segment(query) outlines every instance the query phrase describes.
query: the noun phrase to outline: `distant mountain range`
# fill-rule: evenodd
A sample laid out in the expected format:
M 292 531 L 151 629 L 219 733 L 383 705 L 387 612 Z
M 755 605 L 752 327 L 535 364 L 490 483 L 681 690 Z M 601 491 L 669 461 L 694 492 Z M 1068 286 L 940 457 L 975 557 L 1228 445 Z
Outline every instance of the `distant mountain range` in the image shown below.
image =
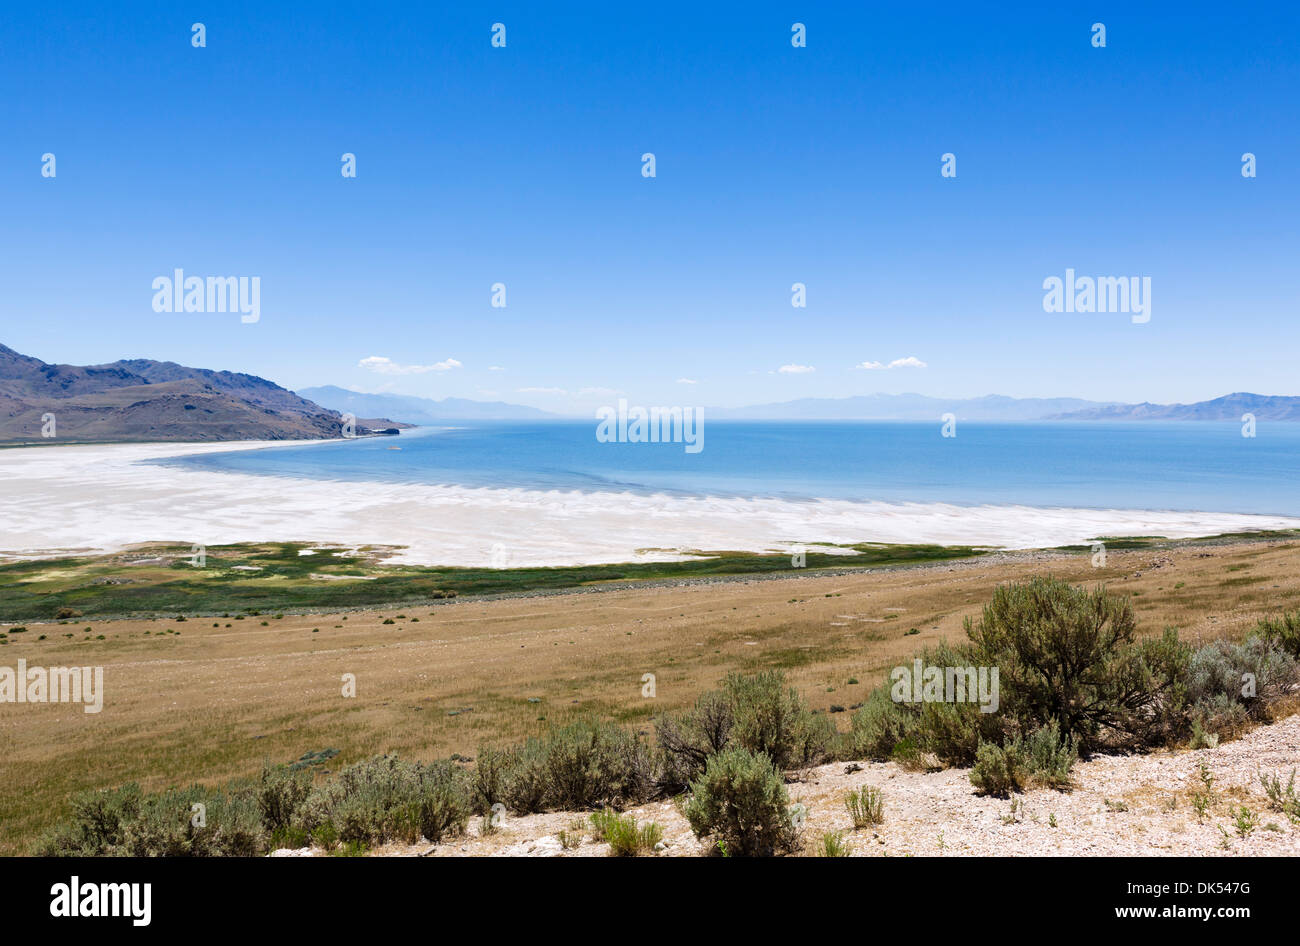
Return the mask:
M 946 399 L 913 394 L 875 394 L 842 398 L 810 398 L 738 408 L 704 408 L 705 418 L 720 420 L 762 419 L 767 420 L 876 420 L 931 421 L 950 411 L 965 421 L 1010 421 L 1035 420 L 1076 411 L 1116 406 L 1110 403 L 1071 398 L 1033 398 L 1019 399 L 995 395 L 966 399 Z
M 1258 421 L 1300 421 L 1300 397 L 1259 395 L 1239 392 L 1207 401 L 1185 404 L 1160 405 L 1147 402 L 1133 405 L 1106 405 L 1054 415 L 1046 419 L 1135 421 L 1144 420 L 1189 421 L 1240 421 L 1245 413 L 1253 414 Z
M 357 417 L 357 432 L 363 434 L 410 425 L 434 425 L 463 421 L 565 419 L 560 415 L 526 406 L 449 397 L 439 400 L 401 395 L 360 393 L 333 386 L 311 387 L 295 393 L 260 377 L 139 358 L 92 366 L 49 364 L 0 345 L 0 442 L 41 441 L 47 415 L 53 415 L 58 440 L 97 441 L 204 441 L 317 439 L 341 437 L 344 413 Z M 1300 421 L 1300 397 L 1236 393 L 1194 404 L 1126 404 L 1067 398 L 1014 398 L 996 395 L 966 399 L 943 399 L 914 394 L 879 394 L 840 398 L 812 398 L 740 408 L 703 408 L 707 420 L 870 420 L 935 421 L 949 411 L 963 421 L 1238 421 L 1248 412 L 1261 421 Z
M 560 415 L 534 408 L 500 402 L 486 402 L 450 397 L 438 400 L 411 396 L 361 393 L 330 385 L 302 389 L 297 394 L 335 410 L 359 415 L 391 417 L 409 424 L 434 425 L 457 420 L 519 420 L 560 419 Z
M 945 399 L 913 394 L 878 394 L 839 398 L 810 398 L 736 408 L 703 407 L 703 415 L 710 420 L 867 420 L 932 421 L 949 412 L 966 421 L 999 422 L 1049 420 L 1240 420 L 1243 413 L 1253 413 L 1258 420 L 1300 420 L 1300 397 L 1233 394 L 1210 401 L 1187 405 L 1126 404 L 1071 398 L 1014 398 L 996 395 L 964 399 Z M 530 420 L 574 418 L 523 406 L 499 402 L 483 402 L 451 397 L 439 400 L 397 395 L 360 393 L 333 386 L 303 388 L 298 394 L 338 411 L 394 418 L 410 424 L 433 425 L 460 420 Z
M 245 374 L 191 368 L 168 362 L 136 359 L 86 367 L 47 363 L 0 345 L 0 441 L 42 441 L 47 415 L 53 415 L 54 441 L 200 441 L 322 439 L 342 436 L 342 417 L 263 378 Z M 358 421 L 358 431 L 394 425 L 381 421 Z
M 875 420 L 932 421 L 949 412 L 966 421 L 1096 420 L 1111 421 L 1165 420 L 1170 421 L 1238 421 L 1248 412 L 1261 421 L 1300 421 L 1300 397 L 1235 393 L 1204 402 L 1171 405 L 1099 402 L 1070 398 L 1013 398 L 995 395 L 966 399 L 942 399 L 913 394 L 892 395 L 880 394 L 834 399 L 806 399 L 734 409 L 706 408 L 704 414 L 709 419 L 832 420 Z

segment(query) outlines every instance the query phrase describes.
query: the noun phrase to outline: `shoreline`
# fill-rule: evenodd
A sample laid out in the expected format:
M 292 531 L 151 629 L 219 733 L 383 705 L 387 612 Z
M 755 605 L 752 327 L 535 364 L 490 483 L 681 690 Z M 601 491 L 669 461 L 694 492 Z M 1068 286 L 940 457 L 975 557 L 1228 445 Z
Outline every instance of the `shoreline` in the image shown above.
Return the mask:
M 959 545 L 1013 551 L 1083 544 L 1097 537 L 1157 536 L 1167 540 L 1300 528 L 1300 517 L 1229 513 L 869 501 L 757 499 L 364 482 L 180 469 L 147 461 L 199 454 L 339 442 L 326 440 L 86 445 L 66 444 L 62 450 L 0 450 L 0 560 L 36 559 L 52 550 L 109 555 L 142 544 L 226 545 L 235 543 L 293 541 L 348 547 L 381 546 L 396 549 L 386 565 L 522 568 L 690 561 L 701 549 L 788 555 L 800 549 L 835 554 L 858 543 Z

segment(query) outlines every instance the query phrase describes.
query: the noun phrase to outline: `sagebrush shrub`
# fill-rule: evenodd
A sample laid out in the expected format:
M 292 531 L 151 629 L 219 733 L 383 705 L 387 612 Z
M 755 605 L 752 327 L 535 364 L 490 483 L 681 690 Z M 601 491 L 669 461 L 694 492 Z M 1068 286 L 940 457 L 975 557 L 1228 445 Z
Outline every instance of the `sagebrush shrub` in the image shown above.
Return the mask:
M 556 808 L 578 809 L 605 806 L 620 808 L 649 798 L 653 784 L 652 752 L 645 740 L 618 726 L 582 720 L 550 731 L 545 741 L 546 805 Z
M 396 840 L 412 843 L 422 837 L 435 844 L 445 836 L 463 833 L 472 810 L 468 781 L 462 770 L 449 761 L 424 764 L 402 761 L 390 755 L 377 757 L 354 764 L 314 790 L 300 807 L 298 815 L 299 826 L 312 833 L 326 823 L 332 825 L 340 842 L 366 845 Z
M 295 813 L 310 793 L 312 781 L 311 774 L 304 770 L 292 770 L 288 766 L 264 764 L 259 782 L 257 796 L 262 823 L 270 833 L 282 832 L 293 824 Z
M 1011 741 L 1006 747 L 987 742 L 980 744 L 977 750 L 976 760 L 969 777 L 978 794 L 1006 797 L 1012 792 L 1021 791 L 1026 784 L 1028 776 L 1019 744 Z
M 730 700 L 720 691 L 709 691 L 699 697 L 691 710 L 677 714 L 662 714 L 656 721 L 656 736 L 662 759 L 660 778 L 663 789 L 669 793 L 679 792 L 703 771 L 708 758 L 728 746 L 734 719 Z
M 1258 634 L 1240 642 L 1214 641 L 1195 651 L 1190 659 L 1186 675 L 1186 692 L 1192 718 L 1207 731 L 1225 735 L 1233 734 L 1243 723 L 1242 712 L 1251 719 L 1261 720 L 1267 718 L 1269 704 L 1295 684 L 1300 674 L 1300 666 L 1291 655 L 1272 639 Z
M 566 725 L 551 728 L 543 736 L 530 738 L 522 745 L 506 750 L 480 748 L 472 785 L 475 810 L 487 811 L 499 802 L 515 812 L 530 813 L 555 808 L 623 807 L 648 800 L 654 794 L 657 778 L 654 753 L 646 739 L 616 725 L 581 719 Z
M 268 851 L 269 835 L 262 825 L 254 790 L 248 785 L 239 785 L 226 792 L 197 786 L 145 795 L 134 782 L 116 790 L 84 793 L 74 798 L 72 817 L 37 844 L 37 853 L 48 856 L 124 856 L 147 857 L 260 856 Z
M 1135 640 L 1135 622 L 1129 601 L 1098 589 L 1090 591 L 1053 579 L 1039 578 L 997 587 L 978 624 L 967 618 L 966 629 L 978 665 L 999 668 L 1001 709 L 1025 733 L 1056 720 L 1063 735 L 1085 752 L 1105 747 L 1135 748 L 1160 742 L 1182 721 L 1181 688 L 1191 650 L 1172 633 L 1140 643 Z
M 836 755 L 838 736 L 830 717 L 813 713 L 780 671 L 763 671 L 753 675 L 734 673 L 727 676 L 719 690 L 703 694 L 688 713 L 662 715 L 657 721 L 657 738 L 662 757 L 660 784 L 665 792 L 679 791 L 701 774 L 709 757 L 734 745 L 767 755 L 781 771 L 819 764 Z
M 1258 635 L 1264 638 L 1270 644 L 1284 651 L 1294 658 L 1300 660 L 1300 611 L 1280 614 L 1276 617 L 1263 619 L 1258 626 Z
M 892 700 L 889 687 L 885 685 L 872 690 L 860 709 L 852 716 L 850 738 L 852 754 L 857 758 L 887 760 L 891 758 L 896 747 L 915 734 L 919 721 L 919 708 L 917 704 L 899 703 Z
M 1023 743 L 1023 753 L 1025 764 L 1034 783 L 1059 790 L 1067 790 L 1071 785 L 1071 770 L 1077 758 L 1077 752 L 1071 740 L 1062 737 L 1059 725 L 1054 721 L 1034 731 Z
M 767 856 L 794 851 L 798 843 L 798 831 L 789 811 L 789 801 L 782 776 L 768 754 L 734 746 L 708 758 L 704 772 L 690 785 L 690 795 L 685 806 L 685 814 L 694 833 L 701 838 L 712 836 L 722 843 L 728 856 Z

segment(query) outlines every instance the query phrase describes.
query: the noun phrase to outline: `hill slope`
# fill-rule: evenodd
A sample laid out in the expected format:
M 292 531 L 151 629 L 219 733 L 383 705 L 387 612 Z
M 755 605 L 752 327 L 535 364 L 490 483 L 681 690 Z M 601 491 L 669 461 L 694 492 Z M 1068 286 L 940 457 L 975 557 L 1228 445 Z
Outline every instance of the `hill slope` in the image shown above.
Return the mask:
M 191 368 L 168 362 L 135 359 L 94 366 L 48 364 L 0 345 L 0 441 L 42 441 L 43 417 L 54 414 L 57 440 L 98 441 L 196 441 L 322 439 L 341 436 L 341 416 L 262 378 L 246 374 Z

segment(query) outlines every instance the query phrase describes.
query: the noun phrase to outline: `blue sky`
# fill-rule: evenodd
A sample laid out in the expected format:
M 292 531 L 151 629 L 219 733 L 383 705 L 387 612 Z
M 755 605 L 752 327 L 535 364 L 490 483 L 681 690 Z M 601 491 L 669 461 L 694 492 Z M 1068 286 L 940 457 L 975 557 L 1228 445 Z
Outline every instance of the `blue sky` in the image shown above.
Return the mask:
M 292 388 L 331 383 L 361 390 L 494 399 L 583 413 L 622 394 L 636 403 L 733 405 L 879 392 L 1189 401 L 1238 390 L 1297 395 L 1300 130 L 1300 13 L 1294 5 L 1154 4 L 828 4 L 800 3 L 713 5 L 393 4 L 109 4 L 8 5 L 0 17 L 0 195 L 6 224 L 0 230 L 0 342 L 52 362 L 90 363 L 140 356 L 260 374 Z M 180 266 L 189 275 L 260 276 L 262 314 L 256 325 L 224 313 L 154 313 L 151 280 Z M 1042 281 L 1071 267 L 1080 274 L 1151 277 L 1151 322 L 1136 325 L 1123 313 L 1044 313 Z M 1241 154 L 1257 154 L 1258 178 L 1241 177 Z M 807 309 L 790 306 L 792 283 L 807 284 Z M 939 176 L 942 153 L 957 155 L 957 178 Z M 1106 23 L 1107 48 L 1092 48 L 1090 25 Z M 357 155 L 357 179 L 340 175 L 342 153 Z M 790 46 L 793 22 L 806 23 L 807 48 Z M 656 153 L 657 178 L 641 177 L 642 153 Z M 506 283 L 507 308 L 490 307 L 494 282 Z M 926 367 L 855 368 L 911 357 Z M 194 21 L 206 24 L 207 48 L 190 46 Z M 492 23 L 506 24 L 506 48 L 491 47 Z M 45 152 L 56 154 L 57 178 L 40 176 Z M 361 366 L 366 358 L 388 359 L 387 372 Z

